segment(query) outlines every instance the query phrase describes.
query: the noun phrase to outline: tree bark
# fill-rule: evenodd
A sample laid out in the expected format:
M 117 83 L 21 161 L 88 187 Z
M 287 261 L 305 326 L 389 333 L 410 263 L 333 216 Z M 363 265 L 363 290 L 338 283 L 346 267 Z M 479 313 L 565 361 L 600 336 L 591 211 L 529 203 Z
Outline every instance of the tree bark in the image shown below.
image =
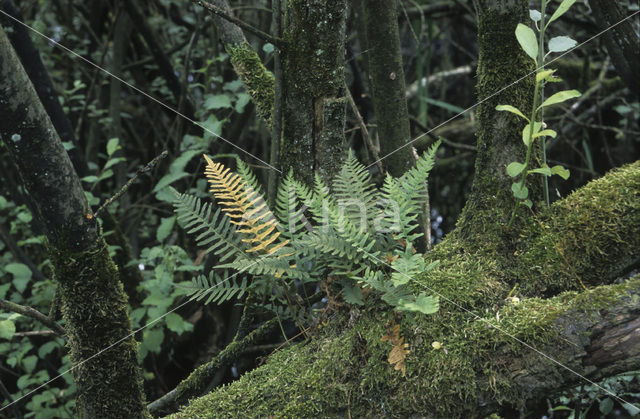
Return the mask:
M 284 98 L 283 121 L 283 142 L 281 148 L 281 167 L 285 170 L 292 168 L 296 176 L 310 186 L 313 182 L 314 171 L 328 184 L 340 168 L 346 156 L 346 145 L 344 135 L 346 100 L 344 93 L 344 48 L 346 25 L 346 0 L 290 0 L 287 11 L 284 36 L 286 47 L 283 53 L 283 78 Z
M 36 214 L 44 226 L 51 258 L 55 273 L 71 358 L 74 364 L 73 374 L 79 389 L 78 405 L 80 417 L 147 417 L 137 361 L 136 344 L 132 337 L 125 298 L 115 265 L 109 257 L 107 247 L 98 231 L 96 222 L 92 217 L 79 180 L 55 130 L 2 28 L 0 28 L 0 78 L 4 81 L 0 86 L 0 137 L 18 167 L 25 187 L 34 203 Z M 104 352 L 100 352 L 111 345 L 115 346 Z
M 411 148 L 407 145 L 411 137 L 401 50 L 398 27 L 397 0 L 363 0 L 361 4 L 363 8 L 366 33 L 368 59 L 373 103 L 380 143 L 380 154 L 383 159 L 383 166 L 393 177 L 399 177 L 414 164 L 414 160 Z
M 619 2 L 615 2 L 604 0 L 590 0 L 589 2 L 595 18 L 595 21 L 601 30 L 612 28 L 604 34 L 604 41 L 613 63 L 621 78 L 625 81 L 631 92 L 635 92 L 636 96 L 640 94 L 640 83 L 638 80 L 638 74 L 640 74 L 640 54 L 637 53 L 640 48 L 640 38 L 638 34 L 634 29 L 632 20 L 628 20 L 622 23 L 617 24 L 626 17 L 622 10 L 622 6 Z

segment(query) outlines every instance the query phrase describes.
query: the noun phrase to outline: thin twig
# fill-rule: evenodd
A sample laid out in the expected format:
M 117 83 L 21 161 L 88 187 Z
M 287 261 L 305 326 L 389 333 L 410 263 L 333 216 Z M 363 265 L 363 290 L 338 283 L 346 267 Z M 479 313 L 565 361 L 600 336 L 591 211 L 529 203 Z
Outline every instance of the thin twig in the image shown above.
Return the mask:
M 364 141 L 373 156 L 375 163 L 378 168 L 379 172 L 384 175 L 384 170 L 379 157 L 378 151 L 372 142 L 367 128 L 365 123 L 361 115 L 358 110 L 354 100 L 350 92 L 349 88 L 345 84 L 344 88 L 346 97 L 355 116 L 359 123 Z
M 43 324 L 50 328 L 60 336 L 64 336 L 66 332 L 63 327 L 38 311 L 31 307 L 20 305 L 16 303 L 2 299 L 0 299 L 0 307 L 6 310 L 23 315 L 38 321 Z
M 195 3 L 208 10 L 214 14 L 222 18 L 255 35 L 261 39 L 281 48 L 286 44 L 282 38 L 272 36 L 258 29 L 247 23 L 228 14 L 220 8 L 213 4 L 202 0 L 191 0 Z
M 166 158 L 168 153 L 165 149 L 161 154 L 157 156 L 143 167 L 139 168 L 135 175 L 114 195 L 101 205 L 98 209 L 93 215 L 89 214 L 86 216 L 89 218 L 94 218 L 99 216 L 100 212 L 116 200 L 119 199 L 122 194 L 126 192 L 133 183 L 142 174 L 150 170 L 157 165 L 160 160 Z

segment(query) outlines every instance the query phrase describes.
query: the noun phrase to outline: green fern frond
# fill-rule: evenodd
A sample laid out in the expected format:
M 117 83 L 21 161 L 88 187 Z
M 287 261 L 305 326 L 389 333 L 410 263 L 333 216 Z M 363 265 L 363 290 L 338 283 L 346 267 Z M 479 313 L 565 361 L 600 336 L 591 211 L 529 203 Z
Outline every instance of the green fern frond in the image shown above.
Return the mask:
M 194 300 L 199 301 L 206 299 L 205 304 L 213 302 L 217 304 L 221 304 L 234 298 L 241 298 L 245 293 L 247 289 L 247 279 L 243 278 L 237 283 L 234 276 L 229 277 L 224 270 L 223 277 L 211 271 L 208 278 L 204 275 L 200 275 L 192 279 L 191 286 L 187 288 L 186 293 L 190 298 L 190 302 Z
M 377 192 L 375 186 L 371 180 L 371 176 L 365 167 L 359 162 L 351 149 L 341 170 L 334 180 L 333 185 L 334 195 L 338 205 L 344 209 L 346 213 L 352 221 L 359 222 L 364 210 L 365 220 L 369 226 L 375 215 L 375 207 L 377 199 Z
M 288 238 L 294 246 L 307 233 L 308 223 L 304 215 L 304 206 L 302 206 L 298 195 L 297 190 L 304 190 L 306 197 L 309 189 L 305 189 L 302 184 L 294 179 L 292 170 L 290 170 L 287 176 L 282 180 L 277 192 L 276 201 L 276 214 L 281 222 L 283 235 Z
M 183 224 L 183 228 L 190 234 L 197 234 L 196 243 L 201 247 L 207 246 L 206 253 L 213 252 L 219 256 L 221 261 L 243 252 L 242 246 L 235 234 L 235 228 L 231 226 L 227 217 L 221 216 L 220 209 L 213 211 L 213 205 L 209 203 L 202 203 L 200 199 L 192 195 L 186 194 L 181 194 L 172 188 L 176 198 L 174 202 L 174 211 L 176 212 L 178 221 Z
M 429 174 L 435 163 L 435 155 L 441 143 L 440 139 L 419 157 L 414 166 L 401 176 L 398 180 L 399 184 L 402 188 L 408 200 L 413 203 L 416 211 L 421 211 L 420 207 L 424 204 L 424 186 Z

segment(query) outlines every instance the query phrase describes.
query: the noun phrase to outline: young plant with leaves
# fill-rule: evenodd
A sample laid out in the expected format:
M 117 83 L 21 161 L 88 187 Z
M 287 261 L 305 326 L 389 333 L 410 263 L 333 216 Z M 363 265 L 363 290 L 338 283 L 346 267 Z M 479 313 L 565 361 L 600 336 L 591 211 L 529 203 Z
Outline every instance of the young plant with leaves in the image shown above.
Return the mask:
M 550 24 L 564 14 L 573 4 L 576 0 L 563 0 L 547 22 L 545 19 L 546 15 L 547 0 L 542 0 L 541 11 L 531 10 L 529 15 L 535 24 L 538 35 L 530 27 L 523 24 L 518 24 L 515 34 L 520 45 L 527 55 L 534 60 L 537 70 L 534 88 L 534 98 L 529 118 L 522 111 L 511 105 L 498 105 L 495 110 L 511 112 L 527 121 L 522 133 L 522 141 L 527 148 L 525 162 L 511 162 L 507 167 L 507 174 L 515 180 L 512 186 L 512 192 L 517 201 L 509 223 L 509 228 L 514 221 L 517 210 L 521 204 L 532 207 L 532 202 L 529 198 L 529 191 L 525 184 L 528 174 L 540 174 L 544 176 L 543 186 L 546 206 L 549 206 L 548 177 L 558 175 L 566 180 L 569 176 L 569 171 L 561 165 L 549 167 L 546 161 L 546 137 L 556 138 L 557 132 L 547 127 L 543 120 L 543 112 L 545 108 L 582 95 L 576 90 L 567 90 L 558 92 L 544 100 L 544 86 L 550 82 L 561 82 L 560 78 L 554 76 L 555 69 L 545 69 L 545 61 L 548 55 L 555 52 L 564 52 L 576 46 L 576 41 L 566 36 L 559 36 L 551 38 L 548 42 L 548 52 L 545 54 L 545 34 Z M 542 148 L 542 166 L 537 168 L 530 168 L 534 143 L 536 139 L 540 139 Z
M 388 175 L 381 189 L 377 190 L 364 166 L 350 153 L 342 169 L 336 176 L 331 190 L 316 174 L 314 186 L 310 188 L 295 179 L 291 171 L 282 181 L 277 194 L 275 212 L 268 208 L 254 176 L 245 164 L 238 160 L 238 174 L 204 156 L 207 161 L 206 174 L 219 208 L 215 210 L 212 203 L 202 203 L 198 197 L 176 193 L 175 206 L 178 220 L 189 233 L 197 234 L 196 242 L 216 254 L 221 263 L 216 268 L 238 271 L 232 278 L 222 278 L 212 273 L 208 279 L 202 275 L 192 281 L 190 293 L 192 297 L 220 303 L 250 291 L 271 299 L 271 303 L 283 302 L 293 311 L 291 296 L 296 293 L 296 284 L 321 281 L 330 277 L 342 287 L 342 293 L 346 302 L 360 305 L 364 304 L 363 288 L 371 288 L 387 303 L 399 310 L 430 314 L 438 311 L 438 298 L 423 293 L 415 295 L 410 285 L 412 275 L 432 269 L 437 263 L 426 264 L 421 254 L 417 253 L 413 242 L 423 234 L 417 231 L 417 219 L 424 206 L 424 184 L 433 165 L 438 142 L 417 161 L 416 165 L 401 177 L 396 179 Z M 245 273 L 253 277 L 250 281 L 236 277 Z M 276 304 L 270 304 L 267 308 L 277 309 Z

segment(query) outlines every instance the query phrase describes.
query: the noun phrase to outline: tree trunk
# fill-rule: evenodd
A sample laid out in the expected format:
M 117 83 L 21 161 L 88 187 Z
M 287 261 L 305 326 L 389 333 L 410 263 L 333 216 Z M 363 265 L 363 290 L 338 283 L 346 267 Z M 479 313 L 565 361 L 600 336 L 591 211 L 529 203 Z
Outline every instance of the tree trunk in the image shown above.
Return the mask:
M 633 26 L 633 20 L 628 20 L 618 23 L 626 17 L 622 10 L 622 6 L 619 2 L 615 2 L 604 0 L 590 0 L 589 3 L 592 9 L 596 22 L 601 30 L 611 29 L 604 34 L 604 41 L 613 63 L 620 76 L 625 82 L 631 91 L 638 95 L 640 94 L 640 83 L 638 80 L 638 74 L 640 74 L 640 56 L 637 51 L 640 47 L 640 38 Z
M 56 277 L 71 357 L 74 365 L 73 374 L 79 389 L 78 404 L 80 417 L 147 417 L 137 361 L 136 343 L 132 337 L 125 296 L 117 272 L 86 201 L 78 178 L 54 128 L 2 28 L 0 28 L 0 79 L 4 80 L 0 87 L 0 135 L 15 162 L 36 209 L 36 216 L 44 225 L 50 254 Z M 111 345 L 115 346 L 101 353 Z
M 346 99 L 344 95 L 344 48 L 346 24 L 346 0 L 290 0 L 287 10 L 284 37 L 286 45 L 283 55 L 284 98 L 283 121 L 283 143 L 281 149 L 281 167 L 286 170 L 292 168 L 296 176 L 310 186 L 313 181 L 313 173 L 316 172 L 328 183 L 339 170 L 346 156 L 344 133 Z
M 393 177 L 399 177 L 414 164 L 414 159 L 411 149 L 407 144 L 411 139 L 403 66 L 398 27 L 397 0 L 363 0 L 361 3 L 363 11 L 366 31 L 367 49 L 372 95 L 380 145 L 380 155 L 383 159 L 383 166 Z

